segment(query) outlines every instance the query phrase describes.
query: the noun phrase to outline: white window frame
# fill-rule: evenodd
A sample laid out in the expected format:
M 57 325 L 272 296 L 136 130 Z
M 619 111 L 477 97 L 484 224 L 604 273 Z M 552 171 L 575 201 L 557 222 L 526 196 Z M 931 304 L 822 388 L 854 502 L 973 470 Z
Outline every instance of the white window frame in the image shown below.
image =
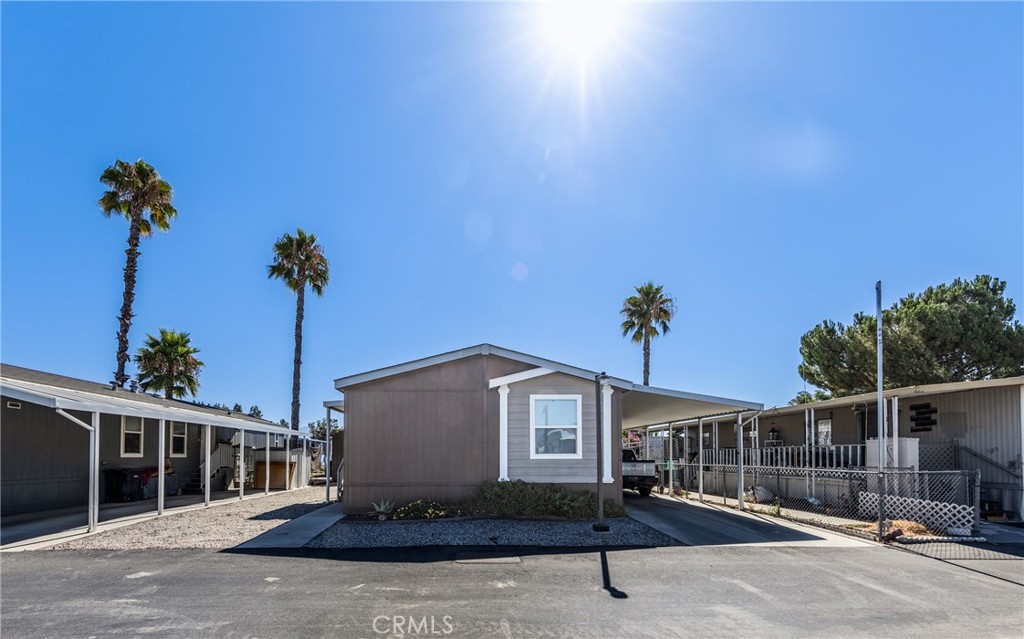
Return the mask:
M 169 438 L 168 445 L 169 456 L 172 458 L 187 458 L 188 425 L 184 422 L 171 422 L 168 431 Z M 183 445 L 183 453 L 174 453 L 174 442 L 175 438 L 181 438 Z M 183 432 L 179 434 L 175 433 L 175 428 L 179 426 L 183 428 Z
M 583 431 L 582 408 L 582 394 L 531 394 L 529 398 L 530 424 L 530 438 L 529 443 L 530 459 L 583 459 Z M 537 400 L 575 400 L 577 408 L 576 419 L 576 426 L 566 425 L 537 425 L 535 417 L 535 406 Z M 572 454 L 562 453 L 536 453 L 536 430 L 557 428 L 568 430 L 572 429 L 576 431 L 576 453 Z
M 121 415 L 120 457 L 125 458 L 140 458 L 144 456 L 144 442 L 145 422 L 144 418 L 131 416 Z M 127 419 L 130 417 L 139 420 L 139 429 L 137 432 L 139 435 L 139 453 L 125 451 L 125 438 L 126 432 L 136 433 L 136 431 L 126 431 Z

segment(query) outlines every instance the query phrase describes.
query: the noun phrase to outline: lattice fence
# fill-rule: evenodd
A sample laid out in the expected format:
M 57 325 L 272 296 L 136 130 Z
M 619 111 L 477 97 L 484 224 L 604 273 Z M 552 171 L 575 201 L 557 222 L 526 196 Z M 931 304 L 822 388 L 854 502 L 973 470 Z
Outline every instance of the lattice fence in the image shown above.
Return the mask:
M 887 519 L 903 519 L 915 521 L 924 525 L 936 532 L 968 535 L 974 524 L 974 507 L 967 505 L 895 496 L 886 496 L 884 503 L 884 511 Z M 879 497 L 878 493 L 860 492 L 858 496 L 858 505 L 862 516 L 869 517 L 878 513 L 879 505 Z
M 919 446 L 919 462 L 920 466 L 919 470 L 926 471 L 933 471 L 952 470 L 956 469 L 955 460 L 954 448 L 952 444 L 924 444 Z

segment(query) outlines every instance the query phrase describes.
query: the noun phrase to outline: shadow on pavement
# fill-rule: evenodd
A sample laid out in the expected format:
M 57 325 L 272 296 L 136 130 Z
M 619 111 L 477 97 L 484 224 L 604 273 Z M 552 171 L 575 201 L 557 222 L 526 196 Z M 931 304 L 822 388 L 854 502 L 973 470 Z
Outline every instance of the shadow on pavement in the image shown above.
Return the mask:
M 450 562 L 465 558 L 481 559 L 492 558 L 496 559 L 532 556 L 601 554 L 605 567 L 607 563 L 607 552 L 650 549 L 650 546 L 596 546 L 572 547 L 515 546 L 423 546 L 425 547 L 336 549 L 318 548 L 246 549 L 242 548 L 224 549 L 221 553 L 246 555 L 317 559 L 352 562 L 417 563 Z M 610 587 L 610 578 L 606 583 L 606 587 Z

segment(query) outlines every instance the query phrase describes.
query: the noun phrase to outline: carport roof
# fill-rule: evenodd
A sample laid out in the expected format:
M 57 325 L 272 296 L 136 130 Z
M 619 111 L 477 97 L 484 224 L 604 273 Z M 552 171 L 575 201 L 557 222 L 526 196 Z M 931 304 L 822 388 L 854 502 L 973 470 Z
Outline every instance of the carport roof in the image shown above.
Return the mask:
M 56 409 L 91 412 L 212 425 L 253 431 L 291 435 L 306 435 L 264 420 L 176 400 L 169 400 L 151 395 L 112 388 L 106 385 L 10 365 L 3 363 L 0 367 L 0 394 L 13 399 Z

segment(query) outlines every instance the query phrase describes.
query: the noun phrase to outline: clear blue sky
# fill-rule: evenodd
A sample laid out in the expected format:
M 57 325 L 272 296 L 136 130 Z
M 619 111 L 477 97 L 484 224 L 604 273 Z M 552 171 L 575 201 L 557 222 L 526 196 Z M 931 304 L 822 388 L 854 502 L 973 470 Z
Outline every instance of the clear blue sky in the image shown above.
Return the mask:
M 639 381 L 642 350 L 619 335 L 619 308 L 633 286 L 651 278 L 679 300 L 671 333 L 653 344 L 652 384 L 782 405 L 804 386 L 797 373 L 799 336 L 825 318 L 848 321 L 855 311 L 873 311 L 875 280 L 884 281 L 885 302 L 957 277 L 989 273 L 1009 281 L 1008 294 L 1024 306 L 1024 61 L 1022 4 L 882 3 L 659 4 L 631 8 L 582 62 L 543 27 L 537 4 L 30 4 L 3 2 L 2 11 L 2 361 L 104 382 L 112 376 L 127 224 L 99 213 L 100 172 L 115 160 L 145 158 L 173 185 L 179 216 L 170 232 L 143 241 L 131 350 L 160 327 L 190 331 L 205 363 L 199 400 L 259 405 L 273 420 L 289 414 L 294 295 L 265 276 L 275 238 L 299 226 L 319 236 L 331 261 L 332 280 L 323 298 L 306 302 L 302 423 L 320 417 L 339 377 L 485 341 Z

